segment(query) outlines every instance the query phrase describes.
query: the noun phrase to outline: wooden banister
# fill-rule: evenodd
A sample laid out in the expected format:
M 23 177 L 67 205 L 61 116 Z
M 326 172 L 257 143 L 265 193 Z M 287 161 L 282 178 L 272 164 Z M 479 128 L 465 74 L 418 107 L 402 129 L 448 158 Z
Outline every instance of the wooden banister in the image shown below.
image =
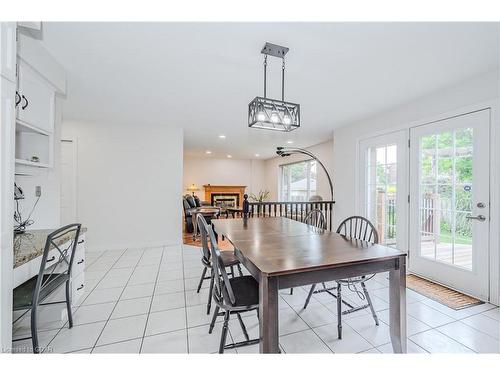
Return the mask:
M 327 229 L 332 231 L 333 211 L 333 206 L 336 201 L 316 201 L 312 202 L 308 201 L 287 201 L 257 202 L 250 202 L 246 193 L 243 202 L 243 217 L 287 217 L 294 220 L 302 221 L 309 212 L 314 209 L 318 209 L 322 211 L 325 216 Z

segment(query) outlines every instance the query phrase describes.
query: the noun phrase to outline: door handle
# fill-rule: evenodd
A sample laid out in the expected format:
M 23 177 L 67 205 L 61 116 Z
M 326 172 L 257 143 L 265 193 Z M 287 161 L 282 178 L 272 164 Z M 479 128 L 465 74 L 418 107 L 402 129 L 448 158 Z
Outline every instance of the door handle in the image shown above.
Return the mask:
M 484 215 L 480 215 L 474 216 L 467 215 L 466 218 L 470 220 L 477 220 L 483 222 L 487 219 L 486 218 Z
M 25 101 L 25 103 L 26 104 L 22 105 L 21 109 L 24 110 L 28 107 L 29 103 L 29 102 L 25 96 L 23 95 L 22 94 L 22 99 L 26 100 Z
M 20 104 L 21 100 L 22 100 L 20 95 L 18 91 L 17 90 L 15 94 L 16 98 L 15 103 L 15 107 L 16 107 Z

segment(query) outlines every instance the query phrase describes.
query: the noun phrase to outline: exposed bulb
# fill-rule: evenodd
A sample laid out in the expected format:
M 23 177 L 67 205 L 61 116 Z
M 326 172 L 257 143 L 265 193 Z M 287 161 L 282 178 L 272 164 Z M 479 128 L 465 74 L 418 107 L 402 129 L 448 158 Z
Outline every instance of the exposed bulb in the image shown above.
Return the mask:
M 289 116 L 285 115 L 283 120 L 284 124 L 289 125 L 291 124 L 291 118 Z
M 260 121 L 265 121 L 265 117 L 266 119 L 264 112 L 260 111 L 261 112 L 258 112 L 257 116 L 257 120 Z
M 275 113 L 272 113 L 270 118 L 271 122 L 276 123 L 280 120 L 279 119 L 278 114 L 274 112 Z

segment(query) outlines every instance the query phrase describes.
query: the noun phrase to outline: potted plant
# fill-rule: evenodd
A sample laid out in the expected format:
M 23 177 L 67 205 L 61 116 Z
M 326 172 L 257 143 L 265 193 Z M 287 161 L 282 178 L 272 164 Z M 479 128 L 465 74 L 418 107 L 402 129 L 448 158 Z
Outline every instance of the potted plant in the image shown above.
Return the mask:
M 261 189 L 257 195 L 252 193 L 249 197 L 252 201 L 259 202 L 263 202 L 267 200 L 269 196 L 270 192 L 268 190 L 264 190 L 263 192 Z

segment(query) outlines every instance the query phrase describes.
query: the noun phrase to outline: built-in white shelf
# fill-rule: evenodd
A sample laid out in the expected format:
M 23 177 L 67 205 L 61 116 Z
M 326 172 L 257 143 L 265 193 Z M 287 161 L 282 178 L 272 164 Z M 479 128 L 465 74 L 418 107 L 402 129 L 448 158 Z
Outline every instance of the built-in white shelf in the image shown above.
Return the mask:
M 15 163 L 21 165 L 31 166 L 41 168 L 49 168 L 50 166 L 49 164 L 40 162 L 35 162 L 27 160 L 19 159 L 15 159 Z
M 17 119 L 16 122 L 16 131 L 18 132 L 22 132 L 35 133 L 46 136 L 50 136 L 52 134 L 51 133 L 44 130 L 40 129 L 21 120 Z
M 48 168 L 52 167 L 53 147 L 53 134 L 23 121 L 18 119 L 16 122 L 16 151 L 15 160 L 16 166 L 24 165 L 22 166 L 41 168 Z M 39 162 L 30 161 L 35 156 L 39 158 Z M 16 172 L 24 172 L 19 170 L 16 167 Z

